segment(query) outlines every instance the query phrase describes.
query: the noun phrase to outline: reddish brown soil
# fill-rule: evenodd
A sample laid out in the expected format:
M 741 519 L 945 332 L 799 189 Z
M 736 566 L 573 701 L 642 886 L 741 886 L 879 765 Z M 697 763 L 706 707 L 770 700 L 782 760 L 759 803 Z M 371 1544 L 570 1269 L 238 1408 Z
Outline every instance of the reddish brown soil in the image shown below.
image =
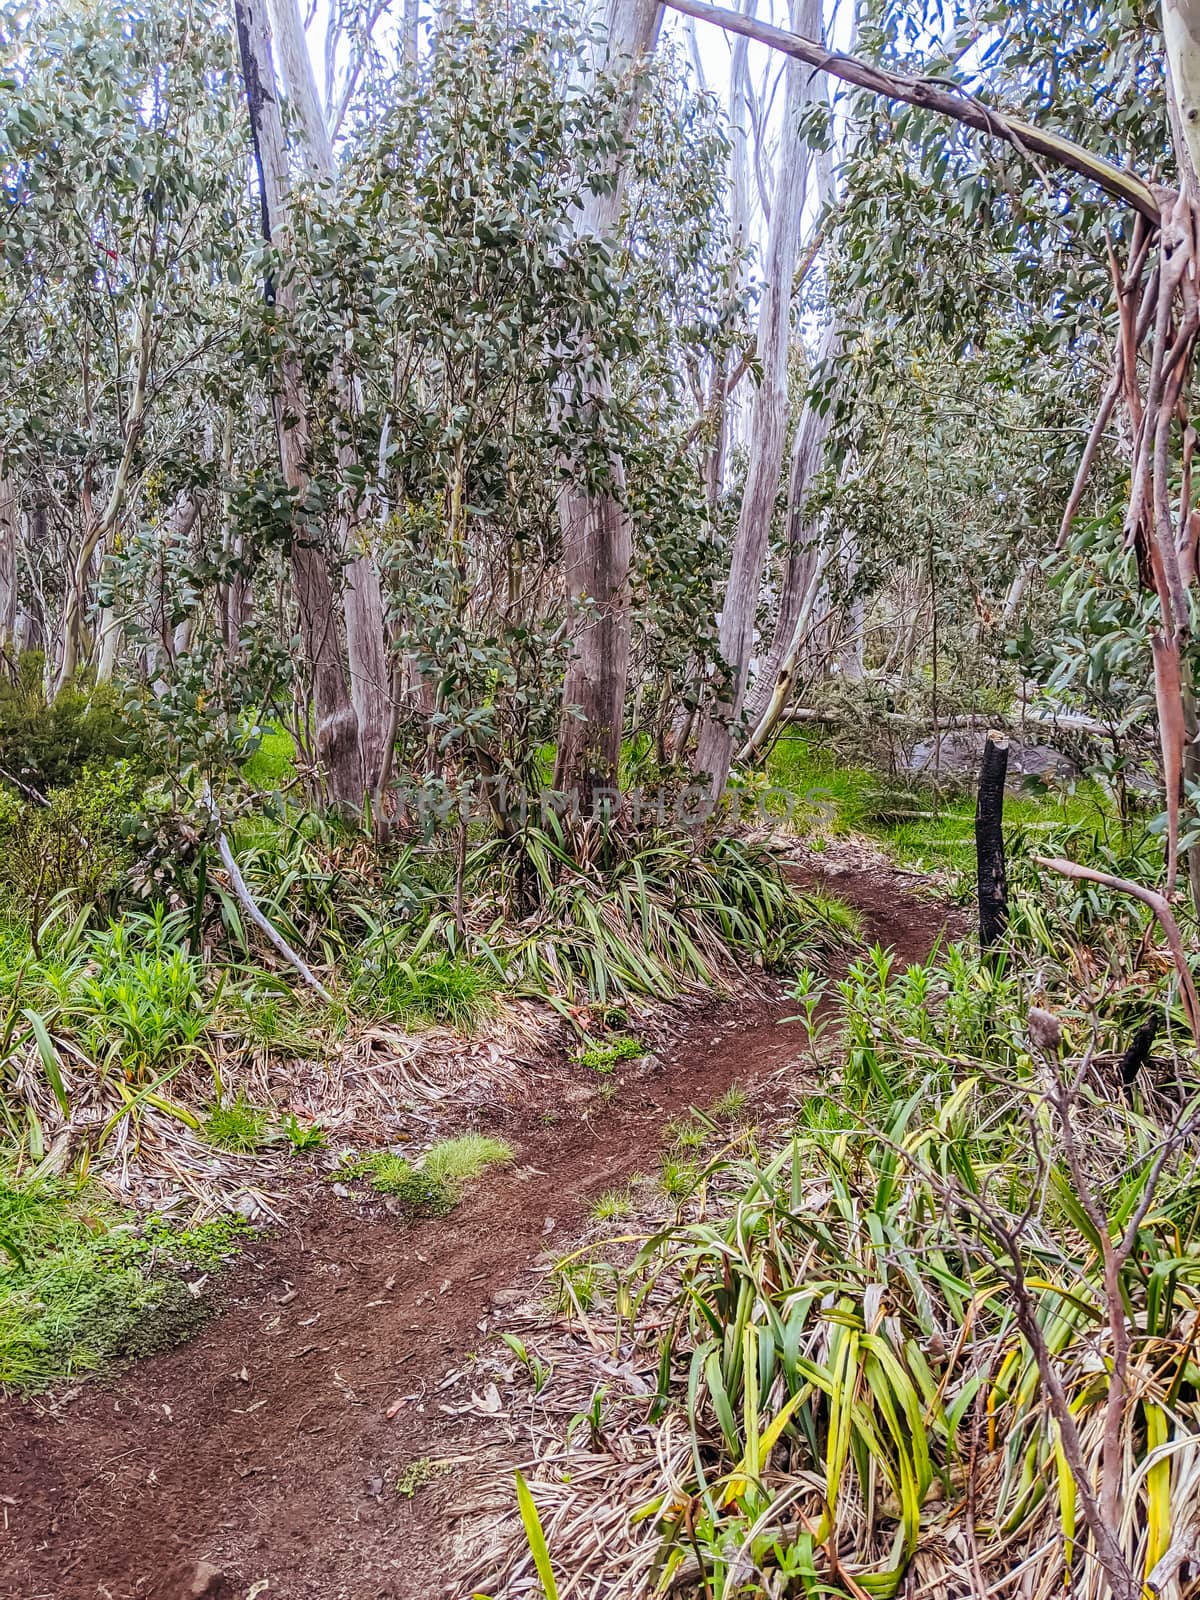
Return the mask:
M 453 1491 L 453 1472 L 441 1489 L 405 1502 L 393 1488 L 407 1464 L 425 1457 L 468 1459 L 489 1427 L 476 1414 L 447 1414 L 436 1385 L 488 1339 L 479 1327 L 545 1246 L 548 1230 L 568 1236 L 596 1195 L 657 1160 L 664 1119 L 690 1105 L 709 1105 L 731 1082 L 752 1083 L 797 1056 L 804 1040 L 796 1025 L 778 1026 L 783 1004 L 765 1003 L 695 1017 L 659 1067 L 627 1083 L 613 1106 L 599 1110 L 564 1101 L 550 1126 L 539 1113 L 502 1129 L 518 1150 L 519 1166 L 480 1185 L 449 1219 L 410 1225 L 326 1194 L 313 1196 L 293 1226 L 258 1238 L 226 1277 L 222 1308 L 190 1343 L 141 1363 L 110 1383 L 87 1385 L 63 1402 L 10 1404 L 0 1411 L 0 1595 L 6 1600 L 247 1600 L 428 1600 L 452 1592 L 439 1511 Z M 939 908 L 913 898 L 893 874 L 859 870 L 823 881 L 862 910 L 869 933 L 910 962 L 926 953 L 944 922 Z M 554 1092 L 562 1095 L 570 1079 L 554 1077 Z

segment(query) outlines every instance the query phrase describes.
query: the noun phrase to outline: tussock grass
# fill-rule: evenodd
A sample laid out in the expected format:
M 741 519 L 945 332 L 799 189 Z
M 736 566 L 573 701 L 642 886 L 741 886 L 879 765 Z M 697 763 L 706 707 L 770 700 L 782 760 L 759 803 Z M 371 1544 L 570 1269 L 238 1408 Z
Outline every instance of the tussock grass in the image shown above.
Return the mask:
M 427 1153 L 422 1162 L 422 1170 L 434 1181 L 443 1185 L 453 1193 L 457 1193 L 467 1184 L 477 1179 L 489 1168 L 510 1163 L 514 1157 L 513 1149 L 504 1141 L 477 1133 L 470 1133 L 436 1143 Z
M 215 1105 L 204 1120 L 203 1133 L 206 1140 L 215 1147 L 237 1154 L 253 1154 L 264 1148 L 269 1138 L 269 1114 L 266 1108 L 253 1105 L 240 1090 L 234 1099 Z
M 496 1009 L 497 974 L 474 961 L 447 955 L 438 955 L 416 960 L 399 959 L 384 951 L 364 962 L 356 974 L 351 991 L 351 1004 L 363 1014 L 417 1028 L 444 1025 L 464 1034 L 472 1031 Z
M 505 1142 L 475 1132 L 435 1143 L 417 1163 L 393 1151 L 375 1151 L 343 1159 L 332 1176 L 344 1180 L 365 1180 L 374 1192 L 397 1199 L 416 1216 L 445 1216 L 457 1205 L 467 1187 L 490 1168 L 513 1160 L 513 1149 Z
M 634 1207 L 632 1199 L 626 1190 L 610 1190 L 599 1196 L 590 1208 L 590 1216 L 595 1222 L 604 1223 L 622 1219 L 633 1214 Z
M 524 1337 L 555 1370 L 555 1393 L 570 1425 L 535 1424 L 537 1469 L 527 1486 L 559 1585 L 688 1597 L 1004 1593 L 1018 1571 L 1029 1594 L 1104 1600 L 1111 1594 L 1048 1387 L 1047 1370 L 1061 1386 L 1078 1436 L 1080 1469 L 1099 1489 L 1115 1473 L 1113 1526 L 1132 1594 L 1150 1573 L 1154 1592 L 1190 1600 L 1195 1582 L 1168 1559 L 1191 1538 L 1200 1486 L 1200 1372 L 1194 1337 L 1200 1318 L 1200 1096 L 1193 1063 L 1171 1060 L 1131 1105 L 1112 1094 L 1088 1020 L 1073 1054 L 1069 1025 L 1062 1060 L 1041 1054 L 1026 1029 L 1031 990 L 1046 1005 L 1047 972 L 995 971 L 956 950 L 900 974 L 879 950 L 853 966 L 840 988 L 846 1016 L 841 1071 L 791 1118 L 700 1165 L 668 1155 L 659 1177 L 673 1208 L 639 1190 L 640 1213 L 619 1231 L 647 1241 L 584 1247 L 589 1282 L 615 1285 L 587 1307 L 589 1336 L 609 1353 L 602 1370 L 548 1318 Z M 516 1600 L 528 1558 L 531 1516 L 514 1505 L 469 1579 L 497 1600 Z M 1111 1306 L 1091 1207 L 1114 1242 L 1136 1229 Z M 1118 1358 L 1127 1362 L 1124 1402 L 1111 1411 L 1111 1376 Z M 1055 1006 L 1070 1024 L 1069 989 L 1057 974 Z M 1120 1434 L 1111 1456 L 1104 1445 L 1115 1415 Z M 1128 1354 L 1119 1358 L 1115 1328 L 1128 1333 Z M 1172 1156 L 1154 1179 L 1164 1139 Z M 975 1575 L 964 1588 L 964 1550 Z

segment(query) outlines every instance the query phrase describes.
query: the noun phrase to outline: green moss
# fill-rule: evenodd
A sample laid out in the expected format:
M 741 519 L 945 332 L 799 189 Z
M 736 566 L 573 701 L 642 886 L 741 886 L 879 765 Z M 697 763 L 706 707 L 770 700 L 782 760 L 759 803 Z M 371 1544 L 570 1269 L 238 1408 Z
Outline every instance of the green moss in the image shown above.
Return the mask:
M 646 1048 L 641 1042 L 629 1035 L 619 1035 L 611 1038 L 603 1044 L 594 1044 L 580 1050 L 577 1059 L 580 1064 L 602 1074 L 610 1074 L 619 1062 L 638 1058 L 646 1054 Z
M 117 1208 L 97 1192 L 47 1181 L 26 1185 L 0 1179 L 0 1390 L 24 1394 L 174 1345 L 194 1332 L 207 1314 L 207 1303 L 191 1292 L 183 1278 L 184 1270 L 213 1271 L 228 1259 L 247 1229 L 241 1219 L 222 1219 L 188 1230 L 177 1231 L 159 1217 L 140 1225 L 134 1213 Z
M 408 1464 L 398 1478 L 396 1485 L 397 1494 L 406 1499 L 413 1499 L 418 1492 L 441 1474 L 449 1470 L 446 1463 L 435 1461 L 428 1457 L 423 1457 Z

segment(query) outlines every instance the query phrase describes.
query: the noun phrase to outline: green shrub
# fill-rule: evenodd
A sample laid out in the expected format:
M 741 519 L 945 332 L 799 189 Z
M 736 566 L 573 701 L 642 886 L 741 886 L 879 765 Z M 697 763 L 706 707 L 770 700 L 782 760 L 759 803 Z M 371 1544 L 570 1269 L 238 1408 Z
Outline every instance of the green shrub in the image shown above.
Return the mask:
M 52 789 L 72 783 L 89 764 L 98 765 L 130 755 L 136 738 L 118 692 L 110 685 L 87 686 L 81 682 L 68 685 L 47 705 L 43 685 L 44 658 L 40 652 L 25 652 L 20 658 L 15 681 L 0 675 L 0 776 L 16 786 L 27 785 L 45 795 Z
M 121 761 L 110 768 L 88 767 L 76 783 L 50 791 L 48 806 L 30 802 L 14 806 L 9 802 L 0 813 L 0 886 L 13 910 L 35 925 L 56 896 L 68 891 L 76 905 L 98 904 L 110 911 L 115 910 L 123 887 L 123 876 L 133 862 L 132 826 L 141 803 L 142 775 L 132 766 Z

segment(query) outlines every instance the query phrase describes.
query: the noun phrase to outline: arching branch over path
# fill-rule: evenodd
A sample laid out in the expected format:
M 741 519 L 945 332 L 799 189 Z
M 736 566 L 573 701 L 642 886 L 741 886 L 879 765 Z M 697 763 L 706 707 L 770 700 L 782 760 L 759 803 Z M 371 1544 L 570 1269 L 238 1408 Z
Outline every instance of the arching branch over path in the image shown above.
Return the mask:
M 1133 207 L 1157 228 L 1160 218 L 1161 204 L 1148 182 L 1072 141 L 990 107 L 961 88 L 935 79 L 893 73 L 848 54 L 830 50 L 823 44 L 743 14 L 697 0 L 663 0 L 669 8 L 766 45 L 860 89 L 937 113 L 1009 143 L 1021 153 L 1040 156 L 1097 184 L 1102 189 Z

